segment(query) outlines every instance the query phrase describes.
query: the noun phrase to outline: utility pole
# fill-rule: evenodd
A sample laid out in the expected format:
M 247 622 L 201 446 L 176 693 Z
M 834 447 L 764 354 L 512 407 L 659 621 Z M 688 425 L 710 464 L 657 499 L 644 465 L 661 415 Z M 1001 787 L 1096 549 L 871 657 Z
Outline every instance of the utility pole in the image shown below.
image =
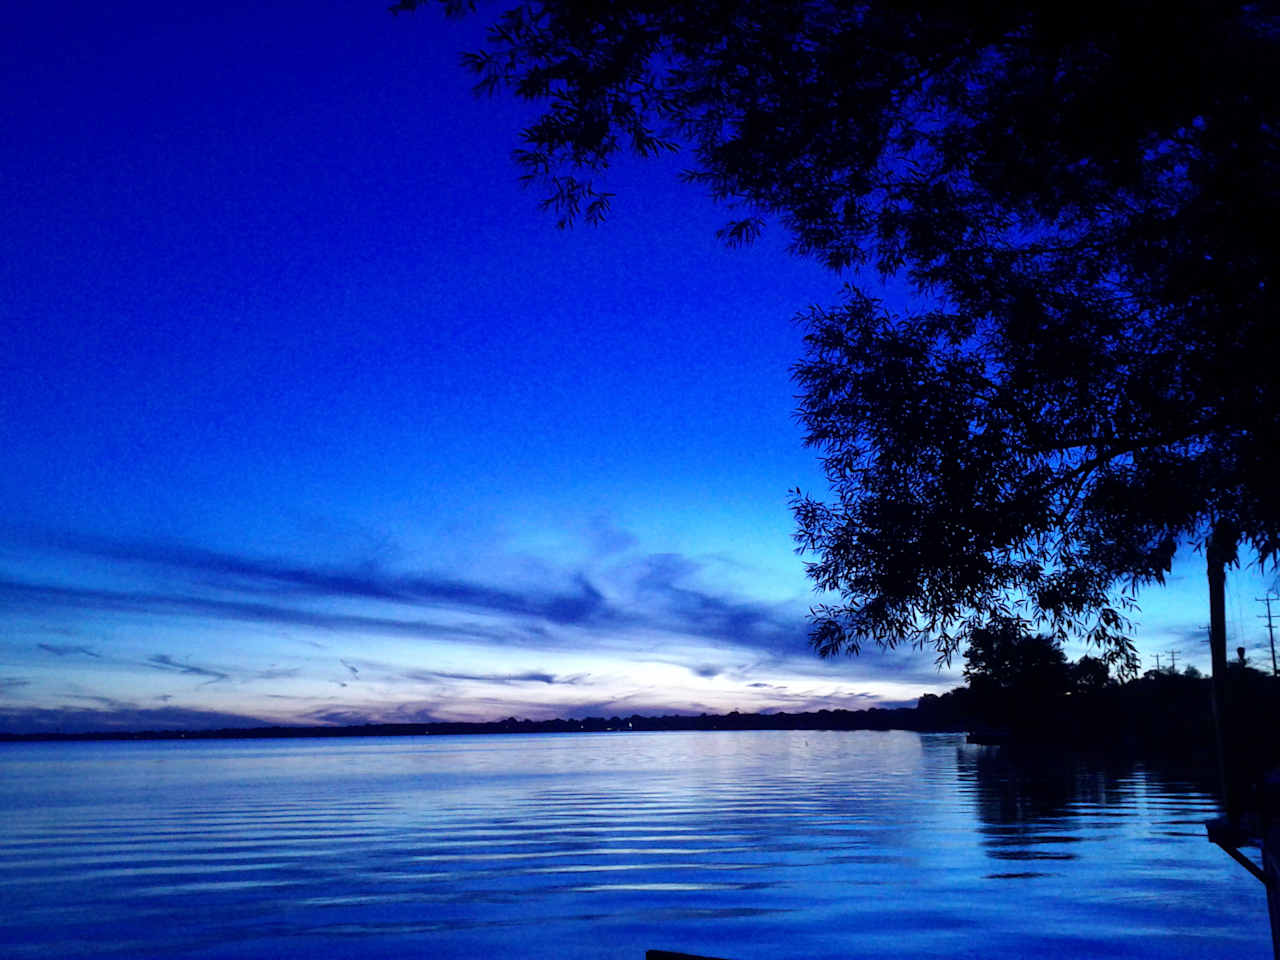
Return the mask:
M 1272 614 L 1270 603 L 1273 597 L 1269 595 L 1263 598 L 1254 598 L 1258 602 L 1264 602 L 1266 606 L 1266 617 L 1270 642 L 1271 656 L 1273 664 L 1273 676 L 1280 676 L 1280 671 L 1277 670 L 1277 661 Z M 1260 615 L 1258 619 L 1264 619 Z
M 1171 672 L 1176 674 L 1177 670 L 1176 664 L 1177 656 L 1177 650 L 1170 651 L 1171 665 Z

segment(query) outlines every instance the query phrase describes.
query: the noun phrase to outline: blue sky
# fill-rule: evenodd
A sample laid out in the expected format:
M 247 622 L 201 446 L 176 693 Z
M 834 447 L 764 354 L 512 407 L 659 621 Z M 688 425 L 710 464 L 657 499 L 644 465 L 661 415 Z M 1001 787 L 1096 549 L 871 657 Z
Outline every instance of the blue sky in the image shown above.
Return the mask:
M 802 353 L 798 311 L 837 299 L 842 278 L 786 254 L 776 230 L 748 250 L 724 250 L 712 235 L 727 215 L 673 178 L 681 162 L 618 166 L 607 184 L 619 194 L 605 227 L 557 231 L 507 157 L 527 110 L 506 100 L 474 98 L 457 54 L 476 46 L 482 21 L 451 22 L 432 10 L 394 18 L 377 2 L 24 6 L 4 34 L 0 203 L 6 219 L 0 268 L 0 325 L 6 345 L 0 405 L 0 497 L 0 730 L 563 716 L 867 706 L 900 703 L 954 686 L 958 675 L 911 651 L 819 662 L 805 646 L 808 589 L 791 541 L 788 489 L 821 490 L 823 478 L 796 425 L 789 367 Z M 1205 666 L 1200 558 L 1188 556 L 1168 588 L 1145 598 L 1139 647 Z M 1238 642 L 1264 658 L 1259 597 L 1269 581 L 1253 571 L 1233 575 L 1228 607 Z

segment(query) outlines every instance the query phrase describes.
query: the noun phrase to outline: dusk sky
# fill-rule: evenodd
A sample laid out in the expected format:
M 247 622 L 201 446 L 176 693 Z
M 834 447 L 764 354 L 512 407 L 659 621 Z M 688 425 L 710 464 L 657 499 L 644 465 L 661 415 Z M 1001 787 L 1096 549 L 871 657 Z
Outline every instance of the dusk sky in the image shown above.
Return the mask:
M 605 184 L 618 195 L 608 224 L 559 232 L 508 158 L 529 108 L 473 95 L 457 55 L 478 45 L 486 16 L 451 22 L 433 8 L 394 18 L 381 2 L 22 5 L 3 34 L 0 305 L 5 344 L 0 402 L 0 731 L 398 721 L 809 709 L 903 704 L 957 685 L 960 663 L 939 672 L 930 652 L 900 651 L 822 662 L 807 649 L 808 586 L 792 544 L 788 489 L 824 490 L 814 453 L 803 448 L 789 368 L 803 353 L 797 312 L 837 301 L 844 278 L 787 254 L 777 228 L 749 249 L 725 250 L 713 235 L 728 214 L 674 179 L 683 161 L 621 165 Z M 1187 552 L 1168 587 L 1145 594 L 1137 637 L 1146 668 L 1171 654 L 1207 669 L 1202 560 Z M 1248 569 L 1228 581 L 1228 642 L 1270 667 L 1259 603 L 1273 577 Z

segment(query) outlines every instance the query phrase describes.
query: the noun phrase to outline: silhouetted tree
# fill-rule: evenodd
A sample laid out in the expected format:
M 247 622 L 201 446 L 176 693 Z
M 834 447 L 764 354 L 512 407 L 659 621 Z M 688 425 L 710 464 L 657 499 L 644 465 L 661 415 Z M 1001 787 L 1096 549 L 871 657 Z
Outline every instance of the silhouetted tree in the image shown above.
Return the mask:
M 1134 668 L 1127 614 L 1139 586 L 1162 581 L 1180 544 L 1207 542 L 1211 577 L 1235 561 L 1241 542 L 1259 559 L 1280 549 L 1280 500 L 1272 495 L 1272 453 L 1280 439 L 1276 262 L 1280 205 L 1280 25 L 1275 2 L 1113 0 L 1077 3 L 719 0 L 689 4 L 548 0 L 517 4 L 497 19 L 485 49 L 466 60 L 481 89 L 504 87 L 547 106 L 515 153 L 528 182 L 543 185 L 561 224 L 604 218 L 611 196 L 595 184 L 616 154 L 687 151 L 687 178 L 737 210 L 721 234 L 730 243 L 750 240 L 772 216 L 790 232 L 793 248 L 837 268 L 874 268 L 913 287 L 922 305 L 897 316 L 855 286 L 839 307 L 809 312 L 809 355 L 796 369 L 808 442 L 821 451 L 835 500 L 795 495 L 799 544 L 815 558 L 808 573 L 829 602 L 814 608 L 814 645 L 822 653 L 857 652 L 865 642 L 931 645 L 946 659 L 991 620 L 1022 616 L 1059 639 L 1075 634 L 1099 644 L 1108 663 Z
M 971 689 L 987 688 L 1000 689 L 1039 687 L 1045 693 L 1065 693 L 1071 684 L 1071 672 L 1066 657 L 1059 644 L 1051 637 L 1026 633 L 1014 621 L 987 625 L 974 631 L 964 655 L 964 676 Z
M 1070 666 L 1072 688 L 1075 692 L 1088 693 L 1104 689 L 1111 686 L 1113 682 L 1109 668 L 1105 661 L 1100 658 L 1085 655 Z
M 1029 634 L 1018 621 L 996 621 L 972 631 L 964 657 L 964 675 L 970 691 L 971 707 L 983 720 L 1000 725 L 1037 726 L 1056 714 L 1061 705 L 1060 701 L 1072 686 L 1072 670 L 1059 643 L 1051 636 Z

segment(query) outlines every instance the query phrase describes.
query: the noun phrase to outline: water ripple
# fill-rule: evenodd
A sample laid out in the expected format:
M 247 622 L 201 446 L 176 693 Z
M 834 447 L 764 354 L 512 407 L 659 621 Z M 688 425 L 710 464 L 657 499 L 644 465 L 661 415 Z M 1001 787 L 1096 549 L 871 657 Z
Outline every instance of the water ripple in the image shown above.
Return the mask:
M 652 946 L 743 958 L 912 957 L 927 954 L 1015 957 L 1036 953 L 1166 956 L 1263 954 L 1268 939 L 1257 883 L 1205 842 L 1200 824 L 1216 810 L 1211 798 L 1137 768 L 1119 773 L 1092 768 L 1020 770 L 949 735 L 763 732 L 544 737 L 437 738 L 327 742 L 5 745 L 0 751 L 0 899 L 0 937 L 15 958 L 260 958 L 286 956 L 383 958 L 554 955 L 571 960 L 637 960 Z

